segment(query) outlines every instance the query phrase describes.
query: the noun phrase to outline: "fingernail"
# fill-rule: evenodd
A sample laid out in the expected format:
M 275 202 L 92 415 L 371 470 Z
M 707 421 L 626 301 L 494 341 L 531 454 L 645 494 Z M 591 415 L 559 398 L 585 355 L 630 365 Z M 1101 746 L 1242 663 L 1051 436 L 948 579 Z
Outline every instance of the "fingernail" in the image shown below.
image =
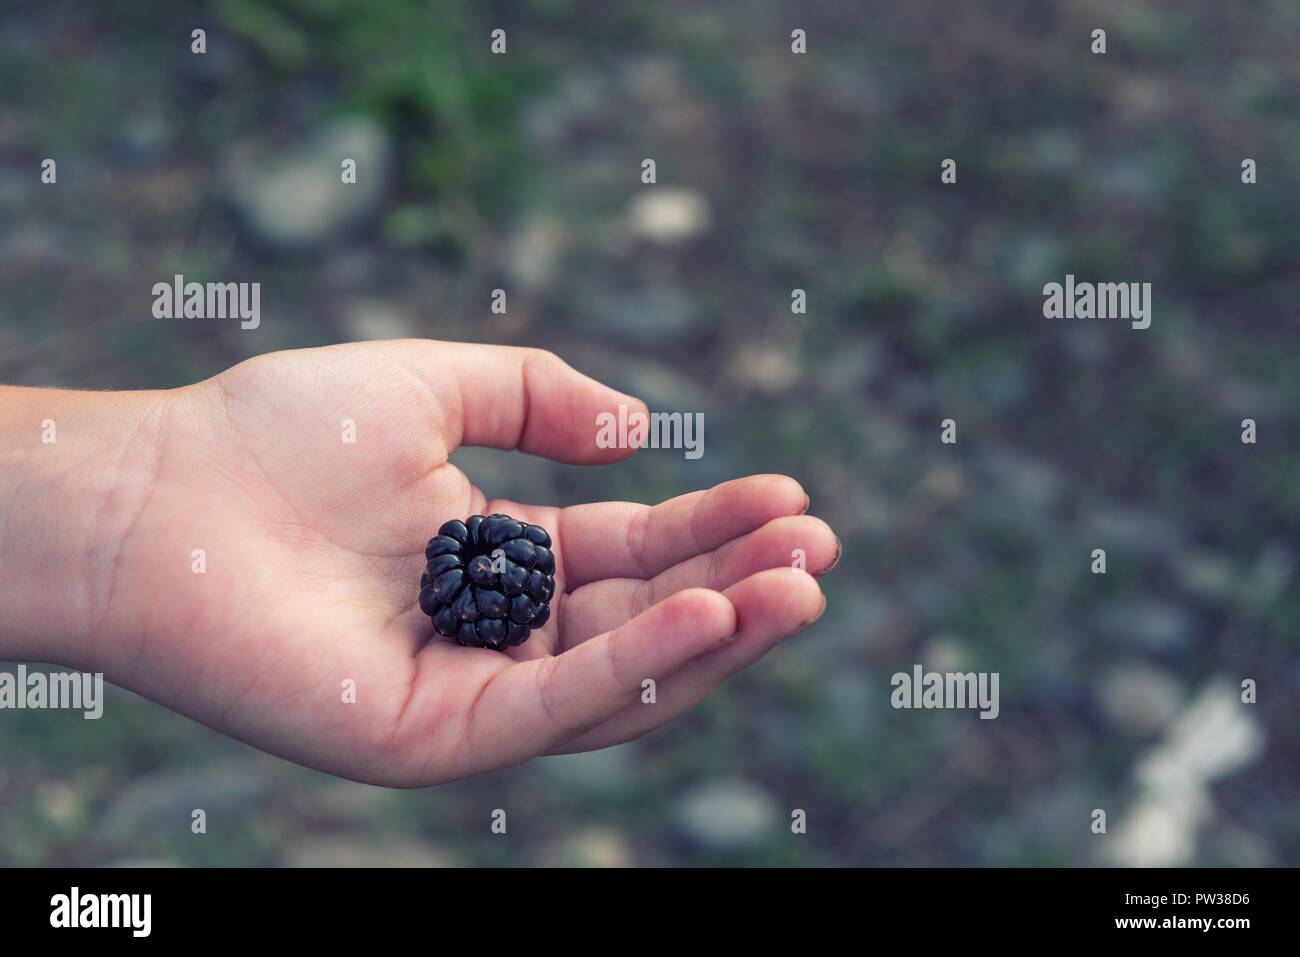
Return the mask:
M 842 556 L 843 548 L 841 540 L 836 535 L 836 548 L 833 559 L 826 571 L 827 572 L 831 571 L 839 562 Z
M 809 510 L 811 503 L 811 499 L 807 492 L 805 492 L 805 502 L 801 513 L 805 513 Z

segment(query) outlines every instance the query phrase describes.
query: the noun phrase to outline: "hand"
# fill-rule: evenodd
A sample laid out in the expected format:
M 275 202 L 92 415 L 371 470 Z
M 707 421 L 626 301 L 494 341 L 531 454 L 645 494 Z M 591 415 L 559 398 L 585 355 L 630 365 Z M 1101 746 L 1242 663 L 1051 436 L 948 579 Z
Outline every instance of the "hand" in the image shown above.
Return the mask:
M 549 352 L 412 339 L 266 354 L 194 386 L 149 395 L 130 457 L 139 487 L 112 492 L 125 514 L 109 545 L 97 538 L 108 584 L 86 603 L 87 632 L 63 658 L 243 741 L 315 768 L 365 782 L 420 787 L 515 764 L 541 754 L 596 749 L 638 737 L 696 705 L 726 679 L 817 618 L 825 603 L 814 577 L 791 569 L 791 552 L 803 548 L 810 573 L 828 570 L 838 556 L 839 543 L 823 521 L 802 515 L 808 500 L 796 481 L 780 476 L 751 476 L 649 507 L 616 502 L 557 508 L 487 499 L 447 457 L 461 444 L 514 449 L 569 462 L 608 463 L 634 451 L 595 447 L 597 413 L 645 406 L 579 374 Z M 425 543 L 447 519 L 500 511 L 548 529 L 558 563 L 551 619 L 523 645 L 505 653 L 464 647 L 437 635 L 415 602 Z M 642 681 L 656 680 L 656 704 L 642 704 Z M 355 422 L 355 443 L 343 442 L 344 420 Z

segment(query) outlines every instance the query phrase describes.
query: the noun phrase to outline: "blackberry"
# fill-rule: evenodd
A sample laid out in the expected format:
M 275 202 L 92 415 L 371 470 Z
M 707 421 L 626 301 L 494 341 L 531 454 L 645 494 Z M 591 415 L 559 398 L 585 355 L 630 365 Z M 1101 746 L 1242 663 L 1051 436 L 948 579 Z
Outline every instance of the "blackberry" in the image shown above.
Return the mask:
M 549 602 L 555 591 L 555 561 L 547 531 L 499 513 L 488 516 L 476 515 L 465 521 L 447 521 L 426 547 L 427 566 L 420 582 L 419 607 L 432 618 L 435 631 L 446 637 L 454 637 L 462 645 L 502 650 L 524 643 L 533 629 L 541 628 L 549 620 Z

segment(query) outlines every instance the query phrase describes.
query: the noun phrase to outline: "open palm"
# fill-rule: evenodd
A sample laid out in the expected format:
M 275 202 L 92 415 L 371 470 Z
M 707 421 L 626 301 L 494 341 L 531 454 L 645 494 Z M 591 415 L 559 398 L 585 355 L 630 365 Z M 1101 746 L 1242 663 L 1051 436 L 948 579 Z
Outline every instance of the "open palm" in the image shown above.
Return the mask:
M 581 375 L 545 351 L 404 339 L 270 354 L 240 364 L 213 379 L 168 394 L 158 415 L 152 474 L 143 504 L 120 544 L 96 661 L 108 678 L 258 747 L 331 773 L 378 784 L 417 787 L 515 764 L 540 754 L 594 749 L 638 737 L 697 704 L 724 680 L 815 619 L 825 604 L 814 576 L 791 571 L 791 554 L 801 548 L 814 575 L 833 565 L 839 544 L 825 523 L 802 514 L 808 499 L 792 478 L 754 475 L 651 507 L 615 502 L 558 508 L 489 499 L 447 458 L 461 444 L 515 449 L 568 462 L 608 463 L 632 452 L 595 446 L 597 414 L 642 404 Z M 445 520 L 501 511 L 550 531 L 557 561 L 551 619 L 522 645 L 504 653 L 460 646 L 435 634 L 415 602 L 425 543 Z M 646 678 L 656 682 L 652 703 L 643 692 Z

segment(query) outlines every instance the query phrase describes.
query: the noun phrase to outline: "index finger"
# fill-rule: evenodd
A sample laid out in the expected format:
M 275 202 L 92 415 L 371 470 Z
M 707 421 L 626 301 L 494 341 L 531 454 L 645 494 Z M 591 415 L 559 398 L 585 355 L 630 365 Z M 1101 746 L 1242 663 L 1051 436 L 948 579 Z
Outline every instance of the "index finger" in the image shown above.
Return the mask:
M 735 479 L 706 490 L 681 495 L 654 506 L 623 502 L 584 504 L 563 509 L 558 516 L 560 556 L 564 564 L 566 587 L 569 592 L 588 582 L 608 578 L 650 578 L 680 562 L 712 550 L 779 517 L 800 514 L 808 507 L 808 497 L 797 481 L 784 475 L 767 474 Z

